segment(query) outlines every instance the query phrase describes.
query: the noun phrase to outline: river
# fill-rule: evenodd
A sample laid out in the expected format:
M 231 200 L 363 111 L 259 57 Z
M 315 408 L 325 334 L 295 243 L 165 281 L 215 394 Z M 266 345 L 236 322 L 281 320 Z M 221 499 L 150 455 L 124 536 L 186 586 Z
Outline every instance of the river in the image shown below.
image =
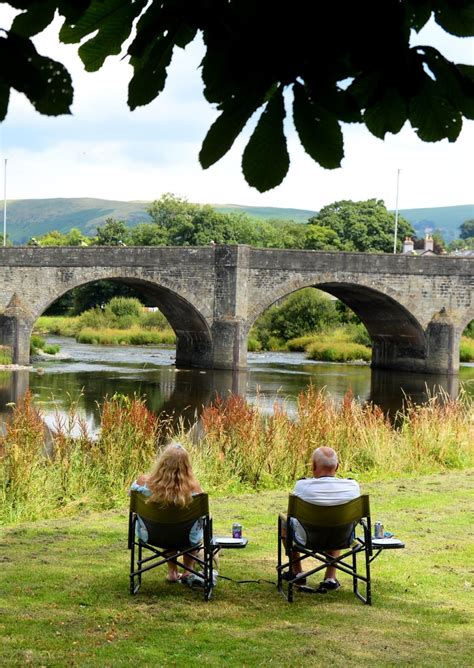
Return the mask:
M 164 411 L 190 423 L 194 422 L 203 406 L 209 404 L 217 393 L 226 397 L 231 391 L 245 395 L 250 402 L 258 402 L 264 411 L 271 412 L 275 401 L 284 404 L 290 413 L 294 411 L 298 393 L 311 383 L 317 388 L 325 387 L 330 395 L 339 401 L 349 389 L 360 402 L 375 402 L 392 415 L 402 406 L 405 395 L 417 402 L 425 401 L 430 394 L 440 387 L 451 396 L 457 396 L 461 387 L 474 397 L 474 364 L 462 366 L 459 377 L 436 376 L 375 370 L 366 365 L 333 364 L 308 361 L 302 353 L 249 353 L 249 367 L 247 372 L 176 369 L 174 365 L 175 349 L 143 346 L 99 346 L 80 344 L 73 339 L 61 337 L 48 337 L 48 343 L 60 345 L 63 359 L 35 362 L 32 371 L 0 372 L 0 421 L 4 422 L 10 410 L 8 404 L 18 401 L 29 387 L 49 426 L 53 426 L 57 416 L 64 416 L 68 403 L 77 402 L 81 414 L 93 433 L 99 424 L 99 407 L 104 397 L 117 393 L 144 396 L 150 409 L 157 413 Z

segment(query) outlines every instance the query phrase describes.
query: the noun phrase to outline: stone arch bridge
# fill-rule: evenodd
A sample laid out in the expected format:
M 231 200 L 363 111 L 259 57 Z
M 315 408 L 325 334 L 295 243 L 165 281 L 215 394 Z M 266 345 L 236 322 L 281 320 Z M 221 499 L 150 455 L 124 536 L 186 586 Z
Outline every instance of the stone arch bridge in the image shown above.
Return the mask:
M 0 345 L 11 347 L 15 364 L 29 363 L 29 339 L 35 321 L 56 299 L 75 287 L 97 280 L 109 279 L 138 287 L 153 300 L 167 318 L 177 335 L 176 365 L 184 367 L 245 369 L 247 364 L 247 335 L 256 318 L 276 301 L 303 287 L 313 286 L 333 295 L 349 306 L 364 322 L 373 340 L 372 367 L 416 372 L 456 374 L 459 366 L 459 344 L 462 331 L 474 317 L 473 287 L 474 281 L 474 260 L 460 257 L 416 256 L 265 249 L 237 246 L 216 245 L 205 247 L 170 247 L 0 248 Z

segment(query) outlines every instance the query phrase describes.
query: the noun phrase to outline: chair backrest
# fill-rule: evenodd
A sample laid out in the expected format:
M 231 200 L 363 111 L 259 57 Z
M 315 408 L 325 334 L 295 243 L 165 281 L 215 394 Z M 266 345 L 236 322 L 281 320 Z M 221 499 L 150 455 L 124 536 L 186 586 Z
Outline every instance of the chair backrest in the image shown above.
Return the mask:
M 189 533 L 195 521 L 201 518 L 209 516 L 209 504 L 208 495 L 204 493 L 194 496 L 192 501 L 187 507 L 171 506 L 166 506 L 150 501 L 140 493 L 133 490 L 130 495 L 130 512 L 137 514 L 144 523 L 148 532 L 148 543 L 156 546 L 173 548 L 186 546 L 189 542 Z
M 328 549 L 341 549 L 349 546 L 351 542 L 355 523 L 364 518 L 370 518 L 369 495 L 363 495 L 343 504 L 331 506 L 323 506 L 310 503 L 292 494 L 289 498 L 288 509 L 288 517 L 292 517 L 298 520 L 305 530 L 307 537 L 306 545 L 311 548 Z

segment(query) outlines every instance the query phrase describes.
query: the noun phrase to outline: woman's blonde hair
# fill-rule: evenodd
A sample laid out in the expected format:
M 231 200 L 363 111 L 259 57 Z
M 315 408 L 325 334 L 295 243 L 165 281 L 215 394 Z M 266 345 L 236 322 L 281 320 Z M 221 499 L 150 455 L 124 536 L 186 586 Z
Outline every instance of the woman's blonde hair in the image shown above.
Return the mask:
M 173 442 L 162 451 L 147 478 L 147 485 L 152 493 L 149 501 L 157 502 L 164 505 L 174 505 L 185 507 L 191 503 L 193 492 L 198 493 L 202 491 L 192 469 L 188 452 L 178 443 Z

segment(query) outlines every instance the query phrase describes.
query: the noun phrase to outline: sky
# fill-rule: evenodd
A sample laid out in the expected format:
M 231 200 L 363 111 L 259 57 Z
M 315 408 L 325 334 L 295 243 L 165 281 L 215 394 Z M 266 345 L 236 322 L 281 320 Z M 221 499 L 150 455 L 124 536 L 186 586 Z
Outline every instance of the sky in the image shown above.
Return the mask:
M 35 38 L 37 50 L 64 63 L 72 76 L 75 92 L 72 115 L 50 118 L 39 115 L 23 95 L 13 92 L 6 120 L 0 124 L 0 159 L 4 177 L 6 158 L 6 196 L 8 200 L 57 197 L 93 197 L 106 199 L 151 201 L 168 192 L 201 203 L 283 207 L 317 210 L 337 200 L 382 199 L 390 210 L 397 206 L 397 174 L 399 169 L 398 207 L 402 209 L 459 205 L 473 203 L 473 177 L 474 121 L 465 121 L 459 139 L 451 145 L 447 140 L 434 143 L 421 142 L 407 124 L 398 135 L 387 135 L 383 141 L 372 136 L 363 125 L 344 125 L 345 157 L 339 170 L 325 170 L 311 159 L 300 145 L 294 129 L 290 127 L 288 141 L 291 164 L 289 173 L 281 185 L 263 194 L 247 185 L 240 169 L 241 154 L 258 116 L 252 119 L 229 153 L 208 170 L 202 170 L 197 159 L 201 143 L 217 113 L 203 98 L 199 66 L 203 53 L 202 43 L 196 41 L 183 50 L 176 49 L 164 93 L 149 106 L 130 112 L 126 104 L 127 86 L 132 70 L 125 60 L 109 59 L 98 73 L 86 73 L 77 54 L 77 46 L 58 44 L 57 23 Z M 451 37 L 431 22 L 411 41 L 415 44 L 431 44 L 455 62 L 474 64 L 474 40 Z M 0 4 L 0 27 L 8 28 L 14 13 Z

